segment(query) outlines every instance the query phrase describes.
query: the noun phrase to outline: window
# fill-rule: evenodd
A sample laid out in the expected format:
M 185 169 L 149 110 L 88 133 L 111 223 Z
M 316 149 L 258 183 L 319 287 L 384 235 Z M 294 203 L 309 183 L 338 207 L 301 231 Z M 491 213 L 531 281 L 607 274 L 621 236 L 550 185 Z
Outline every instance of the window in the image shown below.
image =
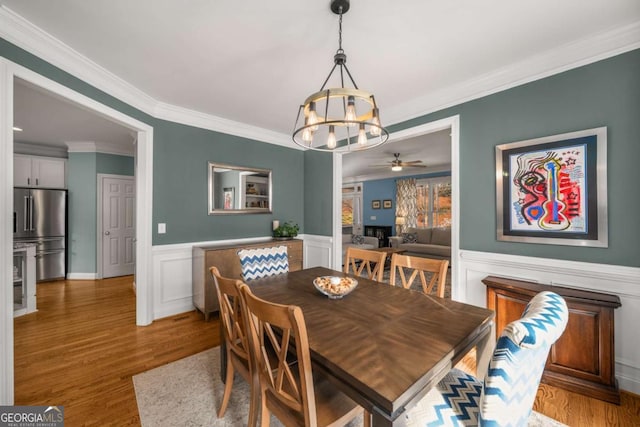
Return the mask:
M 444 178 L 421 179 L 417 181 L 417 228 L 438 227 L 446 227 L 451 226 L 451 177 L 442 177 Z
M 342 220 L 343 234 L 347 234 L 351 233 L 358 234 L 362 234 L 362 224 L 361 220 L 362 216 L 362 184 L 359 183 L 344 185 L 342 189 Z

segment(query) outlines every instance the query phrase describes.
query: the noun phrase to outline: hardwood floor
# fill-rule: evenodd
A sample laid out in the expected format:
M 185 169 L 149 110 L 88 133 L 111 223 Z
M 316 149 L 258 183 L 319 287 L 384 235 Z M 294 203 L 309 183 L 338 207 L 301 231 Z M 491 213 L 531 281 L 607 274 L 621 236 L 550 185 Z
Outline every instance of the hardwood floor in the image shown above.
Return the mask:
M 15 318 L 15 405 L 62 405 L 65 409 L 65 426 L 112 426 L 140 425 L 132 380 L 133 375 L 188 356 L 218 345 L 220 340 L 217 319 L 205 323 L 201 314 L 191 312 L 159 320 L 146 327 L 135 327 L 135 296 L 132 289 L 132 276 L 98 281 L 64 281 L 39 284 L 37 291 L 39 312 Z M 640 426 L 640 396 L 622 392 L 622 406 L 617 406 L 542 384 L 538 393 L 534 409 L 573 427 L 628 426 Z

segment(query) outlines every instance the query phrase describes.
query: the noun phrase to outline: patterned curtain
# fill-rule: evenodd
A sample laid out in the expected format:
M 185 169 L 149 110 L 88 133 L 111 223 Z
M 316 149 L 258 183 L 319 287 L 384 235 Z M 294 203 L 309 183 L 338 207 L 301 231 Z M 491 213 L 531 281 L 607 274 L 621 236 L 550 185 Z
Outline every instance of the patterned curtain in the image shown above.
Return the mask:
M 396 217 L 404 217 L 406 223 L 402 226 L 398 226 L 398 233 L 401 233 L 410 228 L 417 226 L 417 193 L 416 178 L 409 178 L 407 179 L 400 179 L 396 181 Z

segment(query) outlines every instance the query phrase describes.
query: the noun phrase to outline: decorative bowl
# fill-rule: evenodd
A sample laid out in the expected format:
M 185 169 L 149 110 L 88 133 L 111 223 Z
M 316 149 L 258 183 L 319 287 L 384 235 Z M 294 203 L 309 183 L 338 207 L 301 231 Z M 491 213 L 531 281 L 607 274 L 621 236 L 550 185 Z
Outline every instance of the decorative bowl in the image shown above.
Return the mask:
M 358 284 L 357 280 L 348 277 L 334 276 L 320 276 L 313 280 L 314 286 L 323 294 L 332 299 L 340 299 L 354 290 Z

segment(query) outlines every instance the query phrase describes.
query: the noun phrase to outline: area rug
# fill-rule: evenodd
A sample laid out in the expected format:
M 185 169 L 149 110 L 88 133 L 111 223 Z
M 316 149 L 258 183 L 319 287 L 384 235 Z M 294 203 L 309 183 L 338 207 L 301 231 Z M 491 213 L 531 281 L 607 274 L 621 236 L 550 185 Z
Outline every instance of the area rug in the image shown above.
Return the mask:
M 216 413 L 222 398 L 224 388 L 219 375 L 219 346 L 194 355 L 142 373 L 133 377 L 134 386 L 142 427 L 185 426 L 195 427 L 200 426 L 214 427 L 246 425 L 247 421 L 249 391 L 246 382 L 237 374 L 227 410 L 223 418 L 218 419 Z M 565 425 L 534 411 L 529 420 L 529 427 L 561 427 Z M 283 426 L 280 422 L 272 416 L 270 426 Z M 362 425 L 362 420 L 355 420 L 351 423 L 353 427 Z

